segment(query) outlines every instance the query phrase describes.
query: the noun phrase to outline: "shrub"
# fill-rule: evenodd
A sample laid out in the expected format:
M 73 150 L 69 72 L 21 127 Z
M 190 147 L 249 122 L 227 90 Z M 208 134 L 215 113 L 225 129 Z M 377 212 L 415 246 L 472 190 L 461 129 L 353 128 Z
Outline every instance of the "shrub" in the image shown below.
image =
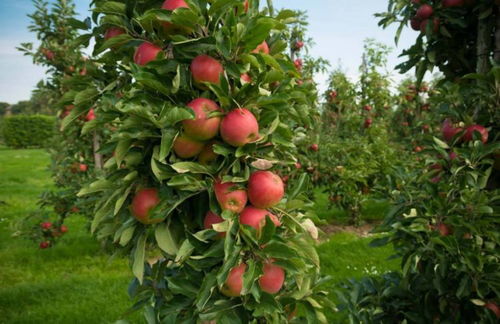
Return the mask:
M 55 118 L 50 116 L 36 115 L 19 115 L 5 118 L 2 123 L 2 128 L 3 140 L 7 146 L 15 148 L 38 147 L 43 147 L 54 134 Z

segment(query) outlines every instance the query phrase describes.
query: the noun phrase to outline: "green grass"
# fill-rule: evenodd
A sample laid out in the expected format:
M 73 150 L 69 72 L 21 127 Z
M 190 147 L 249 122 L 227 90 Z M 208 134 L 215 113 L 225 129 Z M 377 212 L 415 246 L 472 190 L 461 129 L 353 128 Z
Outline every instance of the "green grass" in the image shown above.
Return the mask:
M 121 318 L 132 302 L 127 295 L 127 287 L 132 275 L 126 260 L 120 259 L 109 261 L 109 256 L 101 252 L 99 245 L 87 232 L 85 219 L 75 216 L 68 219 L 67 224 L 70 230 L 54 248 L 43 250 L 38 249 L 35 243 L 18 238 L 12 237 L 13 226 L 17 221 L 36 209 L 36 201 L 42 192 L 53 187 L 47 167 L 49 160 L 48 154 L 42 150 L 11 150 L 0 147 L 0 323 L 111 323 Z M 397 261 L 386 261 L 393 251 L 388 247 L 375 249 L 368 247 L 370 239 L 358 237 L 348 233 L 339 233 L 318 247 L 324 274 L 332 277 L 331 292 L 343 280 L 381 273 L 397 268 Z M 318 213 L 325 213 L 329 210 L 321 196 L 316 207 Z M 141 313 L 124 318 L 133 323 L 143 323 Z M 377 217 L 386 206 L 368 205 Z M 342 315 L 328 313 L 332 323 L 342 322 Z M 342 211 L 333 211 L 340 215 Z

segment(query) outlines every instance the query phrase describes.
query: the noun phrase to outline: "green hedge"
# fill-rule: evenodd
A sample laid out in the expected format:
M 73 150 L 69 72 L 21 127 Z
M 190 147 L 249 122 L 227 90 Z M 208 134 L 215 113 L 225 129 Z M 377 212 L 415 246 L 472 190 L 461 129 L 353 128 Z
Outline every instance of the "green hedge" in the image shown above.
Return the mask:
M 2 128 L 3 140 L 8 147 L 16 148 L 39 147 L 44 147 L 50 140 L 54 133 L 56 119 L 55 117 L 42 115 L 17 115 L 4 118 L 2 122 Z

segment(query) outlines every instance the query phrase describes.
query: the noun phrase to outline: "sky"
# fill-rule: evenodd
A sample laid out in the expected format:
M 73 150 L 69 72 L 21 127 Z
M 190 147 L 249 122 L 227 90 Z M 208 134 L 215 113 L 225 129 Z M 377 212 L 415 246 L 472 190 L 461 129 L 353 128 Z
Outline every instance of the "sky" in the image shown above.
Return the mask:
M 315 45 L 309 53 L 316 57 L 322 57 L 330 61 L 332 68 L 340 64 L 349 76 L 355 80 L 357 76 L 363 50 L 363 41 L 367 38 L 373 38 L 380 42 L 393 47 L 389 60 L 388 69 L 392 70 L 402 60 L 398 57 L 402 49 L 408 48 L 414 41 L 417 35 L 412 31 L 406 28 L 402 35 L 397 49 L 394 43 L 396 25 L 385 30 L 378 27 L 374 13 L 385 11 L 388 0 L 273 0 L 275 8 L 286 8 L 304 10 L 308 12 L 309 20 L 309 36 L 314 39 Z M 35 85 L 45 76 L 44 68 L 33 65 L 30 57 L 26 57 L 16 50 L 16 46 L 23 42 L 35 42 L 35 35 L 28 31 L 29 19 L 26 15 L 33 11 L 31 0 L 0 0 L 0 72 L 0 102 L 14 103 L 20 100 L 28 100 Z M 89 16 L 89 6 L 90 0 L 75 0 L 78 14 L 81 19 Z M 320 84 L 320 88 L 324 88 L 327 75 L 319 75 L 315 80 Z M 403 77 L 394 72 L 392 78 L 397 81 Z

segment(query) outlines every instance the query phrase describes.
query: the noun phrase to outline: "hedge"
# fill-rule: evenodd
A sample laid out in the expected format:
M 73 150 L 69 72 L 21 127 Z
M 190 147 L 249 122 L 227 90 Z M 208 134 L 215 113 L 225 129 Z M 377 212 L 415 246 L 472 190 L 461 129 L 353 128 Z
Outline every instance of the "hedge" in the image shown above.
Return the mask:
M 54 134 L 56 118 L 55 117 L 42 115 L 15 115 L 3 119 L 2 126 L 3 140 L 8 147 L 16 148 L 39 147 L 44 147 L 50 140 Z

